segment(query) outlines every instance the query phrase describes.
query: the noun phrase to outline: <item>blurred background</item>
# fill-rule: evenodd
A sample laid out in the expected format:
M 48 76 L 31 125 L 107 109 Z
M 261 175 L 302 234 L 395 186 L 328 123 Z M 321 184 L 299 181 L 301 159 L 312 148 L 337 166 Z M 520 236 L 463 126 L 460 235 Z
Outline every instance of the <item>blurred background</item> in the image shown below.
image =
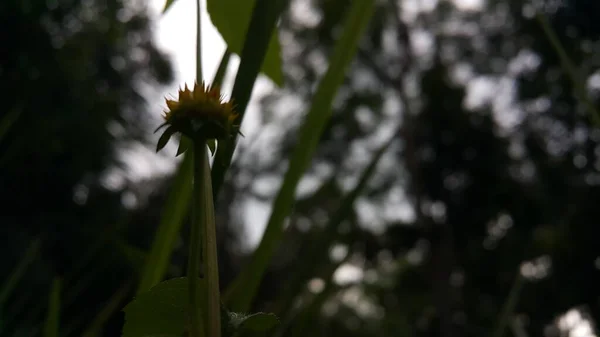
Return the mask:
M 282 320 L 283 335 L 344 336 L 514 336 L 593 337 L 600 314 L 600 130 L 589 110 L 575 98 L 573 85 L 535 15 L 540 7 L 575 65 L 588 94 L 596 104 L 600 94 L 600 2 L 593 0 L 535 1 L 498 0 L 381 0 L 333 107 L 333 115 L 321 139 L 312 165 L 301 182 L 284 237 L 253 305 L 255 311 L 275 312 Z M 160 217 L 176 163 L 174 143 L 161 154 L 153 153 L 164 97 L 194 79 L 195 1 L 180 0 L 162 17 L 163 1 L 107 0 L 5 0 L 0 3 L 0 98 L 0 336 L 39 336 L 43 327 L 50 287 L 55 276 L 62 278 L 61 336 L 120 336 L 124 305 L 130 301 Z M 344 12 L 351 0 L 291 0 L 279 26 L 285 82 L 279 89 L 262 75 L 256 85 L 242 140 L 217 202 L 220 271 L 223 288 L 235 277 L 259 241 L 291 153 L 296 144 L 296 134 L 337 37 Z M 225 46 L 205 15 L 203 25 L 205 77 L 212 78 Z M 339 213 L 341 200 L 355 184 L 389 137 L 395 137 L 351 209 Z M 168 277 L 182 276 L 187 252 L 183 234 L 174 252 Z M 234 57 L 223 88 L 229 91 L 239 60 Z M 326 250 L 312 250 L 316 242 L 325 242 Z

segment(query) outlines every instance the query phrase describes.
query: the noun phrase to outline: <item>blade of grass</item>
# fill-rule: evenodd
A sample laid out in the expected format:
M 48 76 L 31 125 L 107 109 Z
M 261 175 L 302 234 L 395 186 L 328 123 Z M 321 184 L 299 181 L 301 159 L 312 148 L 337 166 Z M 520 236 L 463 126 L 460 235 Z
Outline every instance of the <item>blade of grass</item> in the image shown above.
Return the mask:
M 137 270 L 141 266 L 140 261 L 144 261 L 146 254 L 142 251 L 123 242 L 117 242 L 119 239 L 109 230 L 107 233 L 97 236 L 96 241 L 88 247 L 88 249 L 79 259 L 74 265 L 75 267 L 67 274 L 61 278 L 61 284 L 64 289 L 69 289 L 63 295 L 61 303 L 63 310 L 68 310 L 82 292 L 97 278 L 98 274 L 103 273 L 111 264 L 110 260 L 103 259 L 100 265 L 98 264 L 84 272 L 83 268 L 88 265 L 100 250 L 100 248 L 110 242 L 115 243 L 122 253 L 124 257 L 129 259 L 133 267 Z M 38 322 L 38 318 L 46 308 L 47 302 L 34 301 L 34 305 L 30 305 L 26 314 L 27 321 Z M 14 313 L 7 321 L 11 321 L 20 313 Z M 35 325 L 34 329 L 40 330 L 42 328 Z M 77 275 L 82 271 L 82 275 Z M 26 305 L 25 301 L 22 305 Z
M 197 27 L 196 32 L 196 79 L 197 83 L 202 83 L 203 79 L 202 62 L 202 54 L 201 31 L 201 0 L 197 0 L 196 3 Z
M 236 106 L 236 111 L 239 115 L 237 123 L 242 124 L 244 115 L 253 90 L 254 84 L 258 75 L 265 57 L 271 37 L 276 30 L 276 22 L 284 8 L 287 6 L 288 0 L 257 0 L 253 10 L 251 20 L 249 25 L 241 55 L 241 62 L 234 82 L 234 86 L 232 92 L 232 97 Z M 225 177 L 226 172 L 230 164 L 235 149 L 237 138 L 237 133 L 232 139 L 220 142 L 216 152 L 212 170 L 213 199 L 218 200 L 217 196 Z
M 15 107 L 14 108 L 10 110 L 0 122 L 0 143 L 10 128 L 19 117 L 21 114 L 23 110 L 23 105 Z
M 558 37 L 553 30 L 545 16 L 541 12 L 536 15 L 539 23 L 546 36 L 555 50 L 561 61 L 563 69 L 570 79 L 575 90 L 576 95 L 579 101 L 585 105 L 589 111 L 591 121 L 597 125 L 595 126 L 600 126 L 600 113 L 587 93 L 585 86 L 586 81 L 582 79 L 569 57 L 565 49 L 562 45 Z
M 94 337 L 100 335 L 103 326 L 115 312 L 121 309 L 121 304 L 124 300 L 131 289 L 134 283 L 133 281 L 129 281 L 121 286 L 111 297 L 106 303 L 102 310 L 98 313 L 89 326 L 82 335 L 84 337 Z M 74 322 L 62 332 L 62 336 L 68 336 L 76 327 L 78 322 Z
M 22 258 L 18 264 L 15 268 L 11 273 L 9 277 L 4 283 L 0 289 L 0 312 L 4 306 L 7 299 L 10 295 L 18 283 L 25 273 L 29 265 L 34 261 L 38 254 L 40 250 L 41 245 L 41 241 L 38 237 L 30 244 Z
M 137 290 L 138 294 L 148 290 L 162 280 L 166 272 L 170 260 L 171 254 L 185 216 L 187 213 L 192 190 L 192 172 L 193 160 L 192 156 L 186 153 L 177 173 L 167 200 L 152 246 L 145 263 L 144 269 L 142 273 L 140 283 Z M 182 141 L 189 141 L 183 137 Z
M 492 334 L 493 337 L 502 337 L 507 326 L 516 307 L 525 279 L 519 271 L 514 281 L 507 299 L 504 305 L 495 328 Z
M 328 249 L 338 234 L 340 225 L 348 216 L 352 212 L 355 201 L 362 192 L 367 183 L 372 176 L 379 162 L 383 155 L 396 138 L 396 133 L 377 150 L 368 166 L 362 173 L 355 187 L 344 197 L 336 211 L 330 218 L 323 232 L 316 242 L 311 242 L 311 248 L 298 266 L 297 270 L 287 283 L 288 287 L 285 292 L 280 298 L 281 308 L 278 312 L 284 317 L 288 315 L 293 303 L 293 298 L 300 293 L 305 284 L 319 266 L 315 261 L 327 260 Z
M 44 337 L 59 337 L 59 324 L 60 306 L 60 302 L 61 282 L 60 278 L 55 278 L 52 285 L 49 298 L 47 315 L 44 328 Z
M 262 239 L 250 262 L 240 273 L 226 299 L 232 310 L 244 312 L 248 311 L 264 274 L 268 266 L 275 248 L 279 242 L 283 232 L 284 221 L 289 213 L 294 197 L 297 185 L 304 172 L 309 165 L 325 125 L 331 114 L 331 105 L 338 89 L 344 79 L 345 72 L 355 54 L 359 42 L 374 10 L 374 0 L 355 0 L 346 19 L 342 35 L 335 47 L 327 72 L 320 83 L 315 94 L 313 102 L 300 131 L 298 144 L 293 153 L 282 185 L 274 202 L 272 212 Z
M 221 85 L 228 67 L 231 55 L 231 51 L 228 49 L 226 49 L 222 57 L 216 73 L 215 74 L 213 81 L 211 85 L 211 86 L 220 87 Z

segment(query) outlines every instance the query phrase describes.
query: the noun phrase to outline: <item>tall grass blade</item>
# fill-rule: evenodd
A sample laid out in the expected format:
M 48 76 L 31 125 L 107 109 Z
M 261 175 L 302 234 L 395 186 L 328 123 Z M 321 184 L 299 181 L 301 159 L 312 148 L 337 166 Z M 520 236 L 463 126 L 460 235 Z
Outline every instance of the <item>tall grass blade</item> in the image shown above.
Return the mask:
M 211 86 L 219 87 L 221 86 L 228 67 L 231 56 L 231 51 L 228 49 L 226 49 L 222 57 L 216 73 L 215 73 Z
M 271 37 L 275 31 L 277 20 L 289 1 L 287 0 L 257 0 L 254 8 L 241 55 L 241 60 L 235 80 L 232 92 L 232 97 L 236 106 L 236 112 L 240 114 L 238 122 L 241 125 L 247 105 L 250 99 L 254 84 L 263 63 Z M 213 199 L 217 200 L 218 193 L 223 182 L 234 152 L 237 138 L 237 133 L 232 139 L 220 142 L 215 157 L 212 170 Z
M 21 106 L 17 106 L 10 110 L 0 122 L 0 143 L 5 136 L 14 123 L 19 117 L 23 111 L 23 107 Z
M 355 0 L 347 16 L 342 35 L 336 46 L 327 72 L 317 88 L 312 105 L 300 130 L 298 145 L 293 152 L 283 183 L 274 202 L 272 212 L 263 237 L 249 264 L 243 269 L 233 285 L 232 291 L 228 293 L 227 300 L 231 306 L 232 310 L 244 312 L 249 310 L 263 276 L 270 262 L 273 253 L 282 236 L 284 221 L 288 215 L 293 202 L 297 184 L 309 165 L 325 125 L 331 114 L 331 105 L 337 91 L 344 79 L 345 72 L 355 54 L 358 44 L 374 10 L 374 0 Z
M 126 298 L 134 283 L 133 281 L 129 281 L 120 287 L 111 297 L 106 303 L 105 305 L 95 317 L 90 325 L 81 336 L 86 337 L 93 337 L 101 335 L 101 332 L 104 325 L 111 317 L 115 312 L 121 309 L 121 304 Z M 64 330 L 62 335 L 66 336 L 69 335 L 76 325 L 74 323 L 72 328 Z
M 511 315 L 513 314 L 517 304 L 522 289 L 525 281 L 523 275 L 519 271 L 514 281 L 507 299 L 503 307 L 499 317 L 495 328 L 492 334 L 492 337 L 503 337 L 505 330 L 511 319 Z
M 555 32 L 553 30 L 544 14 L 538 13 L 537 15 L 537 19 L 544 33 L 561 60 L 562 66 L 567 75 L 570 79 L 575 90 L 576 95 L 580 102 L 586 106 L 588 110 L 590 120 L 598 126 L 600 126 L 600 113 L 587 93 L 585 86 L 586 81 L 582 79 Z
M 180 231 L 183 220 L 187 213 L 192 190 L 192 175 L 193 159 L 191 155 L 186 153 L 182 162 L 179 167 L 173 184 L 169 193 L 167 201 L 150 251 L 146 259 L 144 268 L 141 276 L 140 283 L 137 290 L 138 294 L 148 290 L 162 280 L 166 272 L 174 245 Z M 189 141 L 185 137 L 180 141 Z
M 58 277 L 54 279 L 51 289 L 49 298 L 47 315 L 44 328 L 44 337 L 59 337 L 59 326 L 60 304 L 61 281 Z
M 38 237 L 30 244 L 22 258 L 18 264 L 15 268 L 11 273 L 9 277 L 3 284 L 0 288 L 0 312 L 4 307 L 5 303 L 8 298 L 18 283 L 22 278 L 26 271 L 28 266 L 32 263 L 37 256 L 40 250 L 40 245 L 41 241 Z
M 362 192 L 369 180 L 373 175 L 378 164 L 383 155 L 396 138 L 396 133 L 377 150 L 368 166 L 362 173 L 355 187 L 344 197 L 336 211 L 330 218 L 323 232 L 316 242 L 311 242 L 311 248 L 306 256 L 300 262 L 296 271 L 288 283 L 288 287 L 282 295 L 280 301 L 282 307 L 278 313 L 284 317 L 287 316 L 293 303 L 293 298 L 302 291 L 302 289 L 306 283 L 314 274 L 319 266 L 315 261 L 327 261 L 328 251 L 331 244 L 338 235 L 340 224 L 351 215 L 355 201 Z

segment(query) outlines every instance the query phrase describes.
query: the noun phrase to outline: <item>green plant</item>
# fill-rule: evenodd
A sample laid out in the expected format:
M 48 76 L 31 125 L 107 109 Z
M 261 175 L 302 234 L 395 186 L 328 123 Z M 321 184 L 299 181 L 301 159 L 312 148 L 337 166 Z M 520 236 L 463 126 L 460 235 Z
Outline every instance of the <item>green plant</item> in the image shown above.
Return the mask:
M 185 196 L 193 180 L 191 212 L 192 217 L 187 277 L 163 282 L 149 289 L 163 274 L 173 240 L 170 234 L 168 239 L 158 237 L 148 261 L 137 298 L 125 308 L 126 320 L 123 337 L 139 337 L 155 334 L 174 336 L 185 334 L 193 337 L 210 336 L 236 336 L 258 331 L 269 332 L 277 322 L 275 315 L 259 313 L 248 315 L 236 312 L 247 312 L 271 257 L 274 247 L 280 240 L 284 219 L 289 213 L 297 184 L 310 162 L 321 132 L 330 114 L 332 101 L 343 80 L 345 71 L 354 55 L 359 41 L 373 11 L 374 3 L 370 0 L 355 1 L 349 12 L 342 37 L 336 46 L 329 69 L 318 88 L 304 126 L 300 131 L 300 145 L 292 157 L 291 165 L 274 205 L 274 210 L 265 235 L 251 263 L 243 270 L 226 295 L 225 301 L 235 312 L 230 312 L 221 305 L 216 252 L 216 236 L 214 218 L 213 184 L 216 194 L 223 180 L 234 150 L 237 136 L 254 83 L 261 67 L 276 83 L 280 84 L 280 61 L 273 56 L 279 48 L 275 28 L 276 20 L 288 1 L 279 0 L 274 3 L 264 0 L 244 2 L 244 7 L 225 1 L 208 1 L 208 9 L 214 23 L 229 45 L 212 87 L 204 85 L 201 68 L 201 40 L 197 46 L 197 79 L 193 89 L 182 88 L 176 100 L 166 100 L 169 109 L 165 114 L 164 131 L 158 142 L 157 151 L 163 148 L 175 133 L 182 134 L 177 155 L 185 153 L 186 157 L 181 167 L 177 183 Z M 241 53 L 241 62 L 232 93 L 233 102 L 223 102 L 218 85 L 229 58 L 229 51 Z M 180 222 L 186 208 L 180 206 L 185 200 L 171 204 L 173 208 L 179 206 L 178 211 L 165 211 L 165 217 L 176 217 L 162 223 Z M 207 145 L 216 157 L 211 177 L 206 149 Z M 240 19 L 237 27 L 231 20 L 232 8 L 236 8 Z M 192 156 L 192 174 L 185 170 Z M 198 13 L 198 36 L 200 36 L 200 22 Z M 165 10 L 174 2 L 168 1 Z M 191 147 L 193 152 L 185 151 Z M 248 32 L 243 34 L 247 25 Z

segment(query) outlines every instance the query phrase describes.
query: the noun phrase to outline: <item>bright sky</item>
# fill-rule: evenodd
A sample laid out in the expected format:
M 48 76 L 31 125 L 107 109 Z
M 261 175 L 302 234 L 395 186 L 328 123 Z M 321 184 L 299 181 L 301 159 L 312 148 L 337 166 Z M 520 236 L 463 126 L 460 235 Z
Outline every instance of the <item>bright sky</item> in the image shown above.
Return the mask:
M 155 25 L 155 35 L 158 46 L 170 56 L 174 67 L 176 78 L 172 87 L 162 94 L 157 101 L 162 111 L 164 107 L 163 95 L 174 95 L 180 85 L 193 83 L 195 79 L 196 67 L 196 0 L 176 0 L 174 4 L 164 15 L 160 15 L 166 0 L 152 0 L 150 4 L 151 9 L 157 17 Z M 218 31 L 214 28 L 206 11 L 206 3 L 202 0 L 202 59 L 204 80 L 210 82 L 214 76 L 226 46 Z M 251 247 L 256 245 L 260 240 L 270 213 L 270 208 L 265 204 L 252 202 L 246 204 L 244 217 L 252 223 L 246 223 L 246 231 L 245 235 L 247 242 Z M 255 85 L 252 97 L 245 116 L 242 131 L 248 140 L 250 139 L 257 126 L 258 105 L 256 104 L 257 98 L 273 90 L 274 86 L 265 76 L 260 75 Z M 224 94 L 231 93 L 235 72 L 239 64 L 239 58 L 235 55 L 231 60 L 223 86 Z M 141 168 L 146 172 L 149 168 Z

